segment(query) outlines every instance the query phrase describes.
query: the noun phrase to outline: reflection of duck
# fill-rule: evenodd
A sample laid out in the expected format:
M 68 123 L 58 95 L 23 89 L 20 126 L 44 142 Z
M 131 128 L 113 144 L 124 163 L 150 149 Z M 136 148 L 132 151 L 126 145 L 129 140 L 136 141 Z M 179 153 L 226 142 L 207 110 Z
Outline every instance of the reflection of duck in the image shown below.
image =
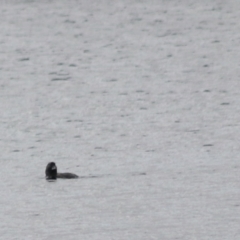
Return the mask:
M 57 173 L 57 167 L 55 163 L 56 162 L 50 162 L 46 167 L 45 173 L 46 175 L 46 179 L 49 180 L 54 180 L 58 178 L 68 179 L 77 178 L 79 177 L 75 174 L 71 173 Z

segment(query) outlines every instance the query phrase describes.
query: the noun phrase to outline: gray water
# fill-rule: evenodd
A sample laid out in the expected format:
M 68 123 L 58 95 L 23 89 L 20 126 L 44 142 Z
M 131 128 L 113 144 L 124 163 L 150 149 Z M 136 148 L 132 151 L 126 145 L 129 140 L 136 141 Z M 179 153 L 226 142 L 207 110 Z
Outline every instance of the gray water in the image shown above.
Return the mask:
M 196 1 L 190 0 L 126 1 L 89 1 L 85 0 L 17 1 L 1 1 L 0 16 L 0 47 L 1 54 L 0 105 L 1 117 L 0 132 L 1 164 L 0 233 L 1 239 L 48 240 L 52 239 L 65 240 L 125 240 L 172 239 L 199 240 L 240 239 L 240 177 L 239 151 L 240 73 L 239 69 L 240 49 L 239 45 L 240 31 L 239 11 L 240 5 L 239 1 Z M 55 161 L 60 171 L 68 171 L 79 175 L 81 179 L 49 182 L 44 179 L 45 166 L 50 161 Z

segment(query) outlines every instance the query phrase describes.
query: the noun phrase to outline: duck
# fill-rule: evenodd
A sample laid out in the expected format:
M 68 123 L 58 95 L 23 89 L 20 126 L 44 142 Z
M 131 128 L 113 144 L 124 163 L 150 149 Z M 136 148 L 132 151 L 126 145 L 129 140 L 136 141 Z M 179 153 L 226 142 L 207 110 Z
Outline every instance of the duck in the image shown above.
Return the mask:
M 79 176 L 75 174 L 71 173 L 58 173 L 57 171 L 57 167 L 55 163 L 56 162 L 49 162 L 46 167 L 45 173 L 46 175 L 46 179 L 49 180 L 55 180 L 59 178 L 66 179 L 70 179 L 79 178 Z

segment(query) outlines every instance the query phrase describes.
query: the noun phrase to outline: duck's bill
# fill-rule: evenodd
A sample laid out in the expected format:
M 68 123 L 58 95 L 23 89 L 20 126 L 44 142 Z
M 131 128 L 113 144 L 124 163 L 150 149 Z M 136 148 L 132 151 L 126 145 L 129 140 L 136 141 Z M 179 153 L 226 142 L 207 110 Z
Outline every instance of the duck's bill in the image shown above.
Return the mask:
M 51 170 L 52 168 L 52 170 L 56 170 L 56 166 L 52 166 Z

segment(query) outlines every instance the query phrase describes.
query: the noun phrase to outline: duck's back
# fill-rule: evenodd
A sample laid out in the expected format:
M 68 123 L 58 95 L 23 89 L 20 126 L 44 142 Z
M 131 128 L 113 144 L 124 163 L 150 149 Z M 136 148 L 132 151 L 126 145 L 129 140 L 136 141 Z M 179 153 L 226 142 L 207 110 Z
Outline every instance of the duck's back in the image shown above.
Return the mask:
M 57 173 L 57 178 L 70 179 L 77 178 L 79 177 L 75 174 L 71 173 Z

